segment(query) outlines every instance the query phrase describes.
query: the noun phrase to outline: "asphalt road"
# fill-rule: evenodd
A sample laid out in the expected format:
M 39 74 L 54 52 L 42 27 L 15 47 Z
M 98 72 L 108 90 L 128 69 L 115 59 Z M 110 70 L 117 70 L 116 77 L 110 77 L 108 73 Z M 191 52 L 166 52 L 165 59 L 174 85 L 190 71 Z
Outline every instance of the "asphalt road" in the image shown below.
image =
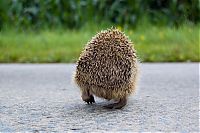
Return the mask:
M 33 132 L 42 131 L 46 131 L 50 132 L 57 131 L 61 132 L 66 131 L 84 132 L 95 131 L 115 131 L 128 132 L 137 131 L 141 132 L 146 131 L 158 131 L 169 132 L 173 131 L 188 132 L 199 132 L 199 63 L 167 63 L 161 64 L 141 64 L 141 74 L 137 93 L 129 98 L 128 106 L 121 110 L 110 110 L 102 108 L 103 105 L 107 104 L 107 101 L 96 98 L 96 104 L 92 105 L 88 105 L 82 102 L 79 89 L 74 84 L 71 79 L 73 73 L 75 69 L 75 64 L 0 64 L 0 132 L 19 132 L 29 131 Z

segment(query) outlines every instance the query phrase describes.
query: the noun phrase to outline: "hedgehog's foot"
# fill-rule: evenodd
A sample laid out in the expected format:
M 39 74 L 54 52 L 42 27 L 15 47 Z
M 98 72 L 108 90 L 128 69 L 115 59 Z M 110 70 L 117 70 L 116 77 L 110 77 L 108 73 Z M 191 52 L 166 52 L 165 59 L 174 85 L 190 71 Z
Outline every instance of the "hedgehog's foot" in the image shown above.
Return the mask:
M 82 94 L 82 100 L 86 102 L 88 103 L 86 104 L 90 104 L 95 103 L 95 101 L 93 95 L 89 93 L 88 89 L 87 91 L 83 91 Z
M 119 102 L 107 105 L 103 106 L 106 108 L 111 109 L 120 109 L 126 105 L 127 103 L 127 98 L 125 97 L 121 99 L 120 98 Z

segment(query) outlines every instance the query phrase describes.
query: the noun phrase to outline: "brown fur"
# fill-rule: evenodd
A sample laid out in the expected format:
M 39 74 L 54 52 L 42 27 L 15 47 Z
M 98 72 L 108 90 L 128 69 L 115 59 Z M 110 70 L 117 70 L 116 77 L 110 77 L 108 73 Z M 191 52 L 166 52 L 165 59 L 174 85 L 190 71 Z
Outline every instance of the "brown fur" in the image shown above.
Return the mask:
M 113 99 L 118 100 L 124 97 L 128 96 L 135 91 L 138 70 L 136 52 L 133 47 L 132 43 L 125 34 L 115 28 L 112 28 L 107 30 L 102 31 L 92 38 L 91 42 L 88 42 L 77 63 L 77 67 L 75 77 L 75 81 L 78 85 L 82 91 L 88 91 L 92 94 L 109 100 Z

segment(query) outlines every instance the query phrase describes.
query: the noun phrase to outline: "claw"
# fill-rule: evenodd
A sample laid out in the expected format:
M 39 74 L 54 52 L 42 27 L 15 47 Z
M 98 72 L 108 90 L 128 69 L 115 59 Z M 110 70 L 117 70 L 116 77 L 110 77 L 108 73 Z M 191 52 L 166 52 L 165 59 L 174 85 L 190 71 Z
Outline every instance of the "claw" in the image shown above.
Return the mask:
M 84 97 L 83 102 L 84 100 L 87 104 L 91 104 L 95 103 L 94 97 L 91 95 L 87 97 Z

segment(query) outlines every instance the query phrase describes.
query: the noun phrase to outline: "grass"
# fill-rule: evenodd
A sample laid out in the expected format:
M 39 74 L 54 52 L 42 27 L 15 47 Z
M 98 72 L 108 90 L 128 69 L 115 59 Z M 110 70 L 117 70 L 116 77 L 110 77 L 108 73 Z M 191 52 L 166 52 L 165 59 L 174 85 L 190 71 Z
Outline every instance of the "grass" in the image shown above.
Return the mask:
M 15 30 L 2 30 L 0 33 L 0 63 L 42 63 L 65 62 L 75 62 L 78 58 L 84 46 L 91 38 L 100 28 L 84 28 L 78 31 L 74 30 L 42 30 L 37 32 L 33 32 L 29 30 L 22 32 L 18 32 Z M 185 25 L 177 29 L 176 28 L 162 27 L 149 26 L 145 26 L 135 29 L 131 29 L 125 30 L 126 35 L 128 35 L 135 45 L 134 46 L 137 51 L 139 57 L 141 61 L 146 62 L 180 62 L 187 61 L 198 62 L 200 61 L 199 54 L 199 25 L 195 26 L 189 26 Z M 118 27 L 119 29 L 122 27 Z

